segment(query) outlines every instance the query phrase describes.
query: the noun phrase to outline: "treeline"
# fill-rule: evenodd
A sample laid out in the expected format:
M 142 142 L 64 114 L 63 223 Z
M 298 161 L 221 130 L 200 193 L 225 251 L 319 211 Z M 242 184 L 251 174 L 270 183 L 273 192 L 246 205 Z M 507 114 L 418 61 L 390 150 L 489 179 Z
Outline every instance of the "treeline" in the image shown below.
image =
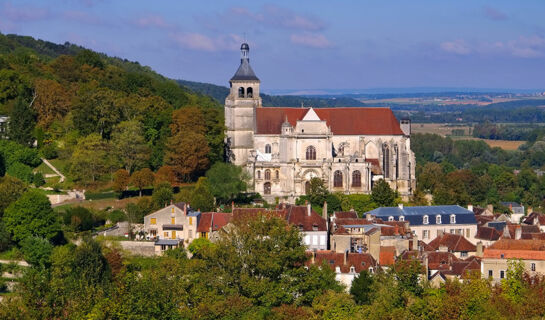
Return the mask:
M 490 148 L 484 141 L 470 140 L 454 140 L 431 134 L 416 134 L 412 136 L 411 146 L 416 156 L 418 189 L 423 192 L 428 192 L 434 195 L 434 204 L 453 204 L 466 205 L 470 203 L 482 205 L 491 204 L 497 204 L 502 201 L 512 201 L 519 202 L 536 207 L 545 207 L 545 176 L 539 172 L 545 164 L 545 141 L 529 142 L 516 151 L 508 151 L 498 148 Z
M 22 145 L 31 145 L 36 141 L 41 154 L 46 157 L 57 157 L 68 162 L 69 177 L 78 184 L 85 185 L 107 182 L 118 168 L 123 168 L 130 172 L 144 168 L 149 168 L 155 171 L 166 165 L 173 168 L 177 181 L 190 181 L 203 174 L 212 164 L 223 159 L 223 109 L 209 97 L 194 93 L 140 65 L 104 55 L 69 44 L 59 45 L 26 37 L 0 34 L 0 113 L 10 115 L 8 138 Z
M 501 125 L 488 122 L 483 123 L 478 123 L 473 126 L 473 136 L 478 138 L 498 140 L 513 140 L 536 141 L 537 138 L 545 134 L 545 128 L 534 125 L 525 125 L 524 127 L 513 125 L 509 125 L 505 124 Z
M 311 107 L 359 107 L 366 105 L 358 100 L 348 97 L 310 97 L 286 95 L 271 95 L 260 93 L 261 99 L 262 97 L 263 106 L 270 107 L 299 107 L 304 106 Z M 229 88 L 206 83 L 195 82 L 184 80 L 178 80 L 178 83 L 189 89 L 202 94 L 211 96 L 222 105 L 229 93 Z
M 44 239 L 30 238 L 26 239 L 24 254 L 32 266 L 24 271 L 13 295 L 5 296 L 0 305 L 0 318 L 5 319 L 246 319 L 516 319 L 540 318 L 545 315 L 545 282 L 543 276 L 528 276 L 521 262 L 510 261 L 506 276 L 500 284 L 494 284 L 476 274 L 466 274 L 467 281 L 449 280 L 438 288 L 433 288 L 422 276 L 424 269 L 417 260 L 399 260 L 387 270 L 363 271 L 355 278 L 348 294 L 343 286 L 335 280 L 335 273 L 325 260 L 322 265 L 308 265 L 310 258 L 301 242 L 302 237 L 296 226 L 288 226 L 284 220 L 273 216 L 257 216 L 234 219 L 230 232 L 220 233 L 218 240 L 213 243 L 205 239 L 194 240 L 187 250 L 193 255 L 190 259 L 183 248 L 166 251 L 164 256 L 148 258 L 127 256 L 114 246 L 86 239 L 78 246 L 71 244 L 53 246 Z

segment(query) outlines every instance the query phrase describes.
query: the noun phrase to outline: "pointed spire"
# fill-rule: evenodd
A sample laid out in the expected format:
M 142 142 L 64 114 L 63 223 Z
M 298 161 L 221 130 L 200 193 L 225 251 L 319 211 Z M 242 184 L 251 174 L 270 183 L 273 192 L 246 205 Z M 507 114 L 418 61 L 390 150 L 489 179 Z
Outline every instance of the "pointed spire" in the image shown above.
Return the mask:
M 254 81 L 260 81 L 255 74 L 249 63 L 249 46 L 246 42 L 241 45 L 241 63 L 238 69 L 235 74 L 230 80 L 241 80 L 245 81 L 249 80 Z

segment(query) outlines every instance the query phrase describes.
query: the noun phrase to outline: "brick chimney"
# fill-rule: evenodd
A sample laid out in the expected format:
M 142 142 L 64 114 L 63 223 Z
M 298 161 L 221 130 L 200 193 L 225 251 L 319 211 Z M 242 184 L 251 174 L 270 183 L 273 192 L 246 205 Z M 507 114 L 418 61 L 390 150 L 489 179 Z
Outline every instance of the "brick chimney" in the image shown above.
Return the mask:
M 371 221 L 372 221 L 372 217 L 371 214 L 367 213 L 366 216 L 366 220 Z
M 515 240 L 517 240 L 521 239 L 522 229 L 520 225 L 517 225 L 515 229 Z
M 235 207 L 234 202 L 235 201 L 232 201 L 231 206 L 231 212 L 233 212 Z
M 492 204 L 488 204 L 487 206 L 487 210 L 491 213 L 494 213 L 494 208 Z

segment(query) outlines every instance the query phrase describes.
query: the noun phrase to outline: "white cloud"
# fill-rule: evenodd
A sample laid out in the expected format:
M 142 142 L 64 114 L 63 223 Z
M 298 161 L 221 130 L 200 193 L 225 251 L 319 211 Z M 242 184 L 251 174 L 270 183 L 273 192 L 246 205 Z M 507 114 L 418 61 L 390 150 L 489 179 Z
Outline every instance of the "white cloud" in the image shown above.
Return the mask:
M 177 32 L 170 35 L 171 39 L 180 46 L 187 49 L 211 52 L 227 50 L 234 50 L 239 47 L 242 40 L 239 36 L 233 34 L 227 35 L 222 35 L 215 37 L 211 37 L 200 33 L 190 32 Z
M 169 23 L 166 22 L 162 16 L 156 15 L 147 15 L 135 19 L 133 22 L 137 26 L 146 28 L 147 27 L 151 27 L 164 28 L 164 29 L 173 27 L 173 25 Z
M 318 34 L 305 32 L 306 33 L 292 34 L 290 40 L 292 43 L 309 47 L 318 48 L 327 48 L 332 46 L 331 42 L 322 34 Z
M 458 40 L 442 42 L 440 45 L 440 47 L 443 51 L 460 55 L 466 55 L 470 53 L 472 51 L 470 47 L 464 40 L 458 39 Z
M 508 19 L 508 16 L 504 13 L 497 9 L 493 7 L 488 6 L 484 6 L 483 8 L 483 12 L 484 16 L 492 20 L 501 21 L 499 20 L 504 20 Z
M 536 58 L 545 56 L 545 37 L 535 35 L 533 36 L 520 36 L 519 38 L 511 40 L 490 42 L 485 41 L 479 42 L 471 42 L 471 43 L 461 39 L 451 41 L 441 42 L 440 47 L 443 51 L 460 55 L 476 54 L 485 55 L 507 55 L 520 58 Z

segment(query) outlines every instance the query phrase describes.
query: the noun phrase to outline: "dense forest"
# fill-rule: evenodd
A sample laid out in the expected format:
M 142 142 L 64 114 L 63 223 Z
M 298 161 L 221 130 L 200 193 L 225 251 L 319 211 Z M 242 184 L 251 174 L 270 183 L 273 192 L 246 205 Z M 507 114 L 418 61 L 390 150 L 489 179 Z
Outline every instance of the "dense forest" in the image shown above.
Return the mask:
M 0 114 L 10 115 L 9 139 L 27 147 L 36 142 L 41 156 L 49 159 L 58 158 L 63 161 L 70 181 L 65 182 L 88 187 L 101 185 L 111 180 L 116 169 L 125 169 L 129 174 L 147 168 L 155 171 L 164 166 L 173 171 L 177 181 L 191 181 L 202 175 L 212 164 L 223 159 L 223 110 L 217 102 L 208 97 L 191 91 L 137 63 L 110 57 L 67 43 L 60 45 L 27 37 L 0 34 Z
M 454 140 L 431 134 L 416 134 L 412 136 L 411 146 L 416 155 L 418 190 L 423 193 L 431 193 L 434 197 L 434 204 L 455 204 L 466 205 L 470 203 L 482 205 L 491 204 L 497 205 L 502 201 L 512 201 L 521 202 L 534 208 L 545 207 L 545 177 L 542 170 L 545 164 L 545 132 L 541 133 L 514 151 L 507 151 L 497 147 L 492 148 L 483 141 L 477 140 Z M 418 192 L 417 197 L 421 196 Z
M 346 107 L 357 107 L 366 106 L 358 100 L 348 97 L 310 97 L 286 95 L 270 95 L 262 93 L 260 95 L 264 106 L 269 107 L 299 107 L 302 105 L 316 107 L 335 107 L 339 106 Z M 223 103 L 229 92 L 229 88 L 206 83 L 195 82 L 183 80 L 178 80 L 178 82 L 185 87 L 196 92 L 210 96 L 220 103 Z

